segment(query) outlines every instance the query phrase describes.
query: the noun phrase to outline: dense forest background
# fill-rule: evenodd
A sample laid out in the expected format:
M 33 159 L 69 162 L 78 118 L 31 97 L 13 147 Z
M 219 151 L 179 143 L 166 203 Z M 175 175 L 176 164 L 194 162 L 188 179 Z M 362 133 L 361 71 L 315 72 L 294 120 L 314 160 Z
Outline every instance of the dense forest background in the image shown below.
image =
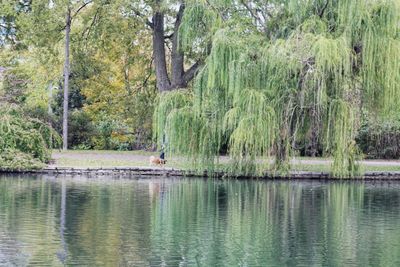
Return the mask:
M 345 154 L 353 139 L 364 157 L 371 158 L 400 159 L 400 115 L 399 102 L 395 99 L 400 95 L 399 18 L 400 4 L 394 0 L 338 0 L 270 1 L 248 0 L 239 1 L 219 0 L 180 1 L 142 0 L 0 0 L 0 87 L 2 151 L 6 150 L 7 142 L 22 151 L 29 145 L 6 134 L 12 122 L 22 118 L 36 124 L 27 128 L 25 123 L 14 124 L 21 132 L 28 133 L 31 128 L 39 129 L 44 140 L 35 144 L 48 146 L 62 143 L 50 129 L 43 134 L 43 129 L 49 126 L 63 136 L 63 117 L 68 123 L 68 133 L 63 143 L 71 149 L 109 149 L 118 150 L 155 149 L 156 139 L 165 140 L 164 127 L 172 135 L 183 140 L 198 138 L 199 144 L 188 153 L 208 158 L 211 154 L 231 152 L 247 161 L 266 152 L 260 146 L 270 147 L 284 162 L 287 155 L 321 156 L 327 153 L 326 147 L 342 146 Z M 233 134 L 247 118 L 235 116 L 234 112 L 254 112 L 247 110 L 238 111 L 245 106 L 252 106 L 266 116 L 271 116 L 268 122 L 252 115 L 252 123 L 274 125 L 277 133 L 259 139 L 258 134 L 265 136 L 270 128 L 255 129 L 255 134 L 247 136 L 242 132 L 236 131 L 241 140 L 260 139 L 252 143 L 236 142 Z M 351 129 L 343 128 L 350 139 L 336 141 L 326 145 L 326 139 L 335 139 L 341 133 L 330 133 L 330 124 L 337 124 L 340 117 L 351 117 Z M 214 137 L 207 137 L 215 148 L 209 150 L 201 141 L 204 136 L 200 129 L 195 138 L 191 136 L 196 127 L 212 129 L 223 124 L 230 132 L 215 130 Z M 191 146 L 170 136 L 171 150 L 182 152 L 181 146 Z M 236 86 L 248 90 L 245 95 L 235 94 Z M 187 125 L 194 130 L 179 129 L 178 123 Z M 180 118 L 170 114 L 173 109 L 180 110 Z M 199 126 L 198 120 L 201 116 L 207 125 Z M 263 99 L 268 106 L 258 103 L 256 99 Z M 185 116 L 188 110 L 198 117 Z M 272 107 L 274 114 L 264 110 Z M 339 153 L 335 147 L 331 154 Z
M 65 34 L 65 16 L 68 8 L 74 13 L 71 25 L 70 48 L 69 101 L 69 123 L 68 146 L 72 149 L 118 149 L 122 150 L 144 148 L 151 146 L 151 117 L 156 94 L 151 41 L 151 34 L 146 25 L 132 14 L 124 14 L 123 9 L 129 7 L 129 1 L 97 1 L 84 6 L 88 1 L 71 1 L 71 6 L 67 7 L 67 1 L 2 1 L 0 22 L 1 26 L 1 46 L 0 63 L 3 82 L 1 93 L 1 101 L 15 104 L 23 108 L 26 113 L 50 124 L 62 135 L 64 46 Z

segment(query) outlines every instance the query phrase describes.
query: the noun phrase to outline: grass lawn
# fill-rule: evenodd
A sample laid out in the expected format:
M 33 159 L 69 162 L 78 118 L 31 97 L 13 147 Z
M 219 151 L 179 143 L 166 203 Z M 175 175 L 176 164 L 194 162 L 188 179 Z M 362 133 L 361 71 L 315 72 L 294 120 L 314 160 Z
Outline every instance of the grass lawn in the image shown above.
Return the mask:
M 127 155 L 148 156 L 156 154 L 158 152 L 154 152 L 142 150 L 127 151 L 111 150 L 67 150 L 69 151 L 58 150 L 54 149 L 52 152 L 57 154 L 64 155 L 89 155 L 93 154 L 100 155 Z
M 50 166 L 65 167 L 88 168 L 96 168 L 103 167 L 101 168 L 122 167 L 145 167 L 149 166 L 149 157 L 152 155 L 159 156 L 159 152 L 153 152 L 140 150 L 132 151 L 119 151 L 97 150 L 71 150 L 65 151 L 53 150 L 52 157 L 54 161 Z M 189 165 L 187 161 L 176 158 L 167 158 L 167 166 L 172 168 L 187 169 Z
M 149 158 L 151 155 L 158 156 L 159 152 L 152 152 L 139 150 L 135 151 L 116 151 L 94 150 L 75 150 L 63 151 L 53 150 L 53 158 L 54 162 L 49 166 L 60 167 L 91 168 L 97 168 L 101 167 L 105 168 L 116 167 L 145 167 L 149 166 Z M 299 157 L 292 161 L 292 170 L 301 171 L 329 172 L 330 168 L 330 163 L 327 158 L 313 158 Z M 400 171 L 400 161 L 386 161 L 382 160 L 378 161 L 374 160 L 375 161 L 366 161 L 363 165 L 364 171 Z M 179 169 L 188 169 L 190 166 L 189 162 L 184 158 L 180 157 L 175 157 L 173 158 L 167 158 L 167 167 Z M 221 157 L 221 167 L 222 169 L 228 160 L 228 157 Z
M 292 170 L 301 171 L 324 172 L 329 172 L 330 170 L 330 165 L 328 164 L 295 164 L 297 165 L 292 165 Z M 363 164 L 362 168 L 364 172 L 374 171 L 381 172 L 385 172 L 400 171 L 400 166 L 372 166 Z

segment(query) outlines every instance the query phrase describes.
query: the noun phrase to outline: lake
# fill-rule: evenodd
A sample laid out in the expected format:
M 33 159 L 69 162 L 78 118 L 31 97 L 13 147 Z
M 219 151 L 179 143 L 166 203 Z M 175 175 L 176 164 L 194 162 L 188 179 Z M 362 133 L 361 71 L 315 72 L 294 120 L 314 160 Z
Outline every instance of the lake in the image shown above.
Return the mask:
M 209 266 L 400 266 L 400 182 L 308 181 L 222 180 L 187 178 L 118 179 L 112 178 L 57 178 L 49 176 L 0 176 L 0 266 Z

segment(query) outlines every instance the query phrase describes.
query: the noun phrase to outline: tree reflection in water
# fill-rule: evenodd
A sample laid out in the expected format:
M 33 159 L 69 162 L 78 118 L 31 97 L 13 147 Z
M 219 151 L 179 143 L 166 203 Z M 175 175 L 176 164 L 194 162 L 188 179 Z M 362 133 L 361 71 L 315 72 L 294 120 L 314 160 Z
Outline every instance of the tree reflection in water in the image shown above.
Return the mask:
M 400 266 L 400 212 L 400 183 L 332 182 L 215 180 L 166 178 L 156 179 L 97 179 L 75 178 L 62 179 L 47 177 L 32 178 L 28 177 L 11 178 L 0 178 L 0 264 L 19 262 L 23 265 L 50 266 L 74 265 L 103 266 L 192 266 L 222 266 L 245 265 L 251 266 L 318 265 L 339 266 L 348 265 L 379 266 L 386 265 Z

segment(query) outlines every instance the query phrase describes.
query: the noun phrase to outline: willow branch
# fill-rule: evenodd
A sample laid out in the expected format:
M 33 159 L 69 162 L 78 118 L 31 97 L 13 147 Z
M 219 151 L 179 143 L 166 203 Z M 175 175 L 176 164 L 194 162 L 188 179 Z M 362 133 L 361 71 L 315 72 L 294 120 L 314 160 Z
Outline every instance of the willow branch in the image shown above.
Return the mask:
M 75 13 L 71 16 L 71 20 L 76 16 L 77 16 L 80 11 L 88 5 L 94 2 L 93 1 L 94 0 L 92 0 L 90 1 L 89 1 L 85 3 L 80 7 L 79 7 Z
M 327 0 L 324 6 L 321 11 L 320 11 L 318 15 L 319 15 L 319 16 L 321 19 L 329 3 L 329 0 Z
M 241 0 L 242 3 L 249 12 L 252 17 L 260 24 L 264 31 L 265 32 L 267 32 L 267 29 L 264 22 L 262 20 L 258 15 L 254 13 L 253 9 L 243 0 Z

